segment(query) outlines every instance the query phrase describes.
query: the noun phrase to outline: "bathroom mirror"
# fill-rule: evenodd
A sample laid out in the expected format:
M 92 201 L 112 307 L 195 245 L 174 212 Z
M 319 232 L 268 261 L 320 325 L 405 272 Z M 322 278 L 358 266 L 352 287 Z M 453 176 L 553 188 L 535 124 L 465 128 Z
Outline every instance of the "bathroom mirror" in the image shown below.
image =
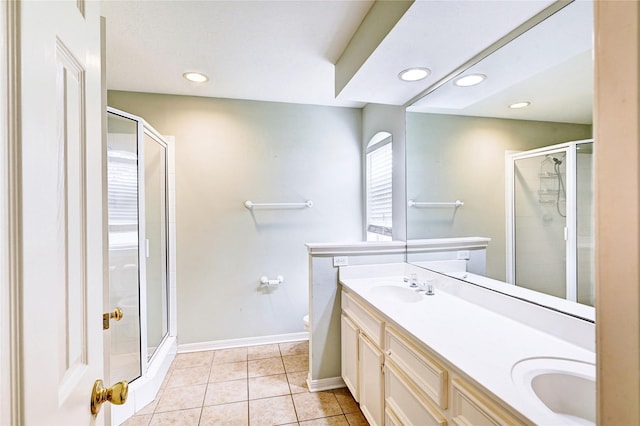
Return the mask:
M 424 239 L 474 237 L 490 239 L 479 260 L 459 262 L 473 257 L 474 250 L 454 249 L 443 252 L 415 253 L 408 249 L 407 261 L 523 298 L 592 320 L 594 299 L 593 246 L 593 153 L 592 130 L 593 78 L 593 4 L 589 1 L 575 1 L 555 12 L 482 59 L 434 84 L 406 110 L 407 166 L 407 238 L 409 247 Z M 473 86 L 460 85 L 458 78 L 478 74 L 483 81 Z M 441 267 L 448 258 L 462 267 Z

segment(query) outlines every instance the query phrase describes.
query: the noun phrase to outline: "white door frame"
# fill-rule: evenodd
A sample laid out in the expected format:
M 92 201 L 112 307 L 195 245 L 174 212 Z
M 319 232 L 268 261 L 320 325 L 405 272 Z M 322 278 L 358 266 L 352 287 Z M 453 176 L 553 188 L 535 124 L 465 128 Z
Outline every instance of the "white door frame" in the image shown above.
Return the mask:
M 21 329 L 21 243 L 20 236 L 21 198 L 20 137 L 19 78 L 20 72 L 17 61 L 20 46 L 18 42 L 19 27 L 18 2 L 6 1 L 0 3 L 0 65 L 4 78 L 0 79 L 0 97 L 3 101 L 0 105 L 0 291 L 0 402 L 0 424 L 23 424 L 21 378 L 22 374 L 22 349 L 19 330 Z

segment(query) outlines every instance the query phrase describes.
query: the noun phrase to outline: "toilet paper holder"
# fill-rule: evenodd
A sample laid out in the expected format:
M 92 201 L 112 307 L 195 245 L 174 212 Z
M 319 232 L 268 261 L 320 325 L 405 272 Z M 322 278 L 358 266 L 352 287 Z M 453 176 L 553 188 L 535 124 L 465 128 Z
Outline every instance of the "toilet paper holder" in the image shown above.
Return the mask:
M 275 279 L 269 279 L 267 276 L 263 276 L 260 278 L 260 282 L 262 286 L 275 286 L 280 284 L 283 283 L 284 279 L 282 275 L 278 275 Z

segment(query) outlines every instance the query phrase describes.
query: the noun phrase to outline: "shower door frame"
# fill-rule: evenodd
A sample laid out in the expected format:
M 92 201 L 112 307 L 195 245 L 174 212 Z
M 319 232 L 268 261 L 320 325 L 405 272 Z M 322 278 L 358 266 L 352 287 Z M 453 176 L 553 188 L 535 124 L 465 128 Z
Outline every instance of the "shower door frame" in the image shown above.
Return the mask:
M 558 144 L 516 153 L 511 152 L 505 154 L 506 206 L 506 282 L 515 285 L 516 260 L 515 221 L 515 164 L 517 160 L 562 152 L 566 153 L 565 162 L 566 216 L 565 220 L 566 268 L 566 300 L 577 302 L 577 271 L 578 267 L 577 256 L 577 172 L 577 146 L 581 144 L 593 143 L 593 139 L 587 139 Z
M 139 280 L 140 349 L 141 375 L 129 384 L 129 395 L 130 403 L 111 406 L 111 425 L 120 424 L 154 400 L 177 352 L 176 292 L 175 197 L 175 139 L 171 136 L 163 136 L 141 117 L 107 106 L 107 113 L 111 113 L 137 122 L 138 182 L 138 244 Z M 163 147 L 166 155 L 165 168 L 166 215 L 167 261 L 166 270 L 167 287 L 163 296 L 166 296 L 166 314 L 168 318 L 168 325 L 166 333 L 151 357 L 148 356 L 147 333 L 146 261 L 145 177 L 144 168 L 144 138 L 145 134 Z M 105 351 L 111 350 L 105 344 Z M 108 296 L 108 288 L 104 292 Z

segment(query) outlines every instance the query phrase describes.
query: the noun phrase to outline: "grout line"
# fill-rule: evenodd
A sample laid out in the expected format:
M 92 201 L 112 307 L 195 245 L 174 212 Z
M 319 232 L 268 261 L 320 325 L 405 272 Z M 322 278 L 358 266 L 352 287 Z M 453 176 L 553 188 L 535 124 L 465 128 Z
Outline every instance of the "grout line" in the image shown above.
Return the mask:
M 299 422 L 301 421 L 298 415 L 294 399 L 292 394 L 288 395 L 290 396 L 291 402 L 294 409 L 294 412 L 296 417 L 296 421 Z

